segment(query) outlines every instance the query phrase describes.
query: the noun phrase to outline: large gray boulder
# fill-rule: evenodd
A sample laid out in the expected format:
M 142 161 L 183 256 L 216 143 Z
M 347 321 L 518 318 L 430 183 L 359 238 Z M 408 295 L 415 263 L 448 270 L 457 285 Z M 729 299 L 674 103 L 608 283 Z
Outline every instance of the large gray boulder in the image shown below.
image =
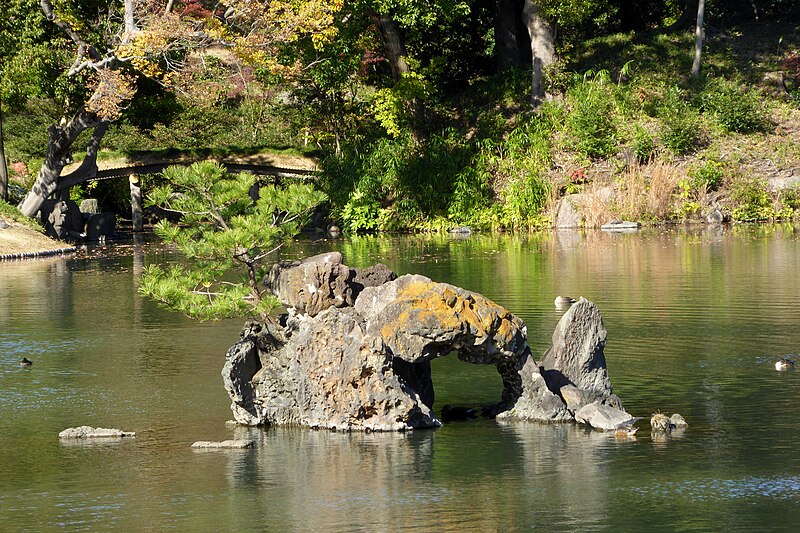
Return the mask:
M 269 277 L 274 291 L 287 304 L 289 313 L 277 322 L 247 324 L 240 341 L 228 351 L 222 374 L 236 422 L 246 425 L 283 425 L 342 430 L 395 431 L 438 426 L 442 423 L 432 414 L 435 399 L 430 360 L 453 353 L 464 363 L 495 365 L 504 385 L 498 403 L 486 410 L 501 419 L 557 422 L 572 421 L 576 410 L 595 401 L 605 408 L 621 408 L 612 393 L 603 355 L 605 332 L 597 307 L 583 299 L 564 315 L 553 337 L 554 342 L 541 367 L 532 359 L 524 323 L 506 309 L 478 293 L 416 275 L 396 276 L 381 265 L 367 269 L 352 269 L 341 263 L 341 255 L 328 255 L 305 262 L 285 263 L 273 269 Z
M 262 368 L 257 341 L 267 349 L 270 344 L 279 345 L 284 341 L 281 328 L 273 327 L 271 323 L 261 324 L 254 322 L 248 322 L 241 333 L 241 339 L 227 351 L 224 364 L 222 370 L 223 384 L 232 402 L 231 407 L 235 421 L 245 425 L 259 425 L 263 422 L 255 404 L 255 389 L 252 381 L 253 376 Z M 279 335 L 280 340 L 275 338 L 275 334 Z
M 47 235 L 54 238 L 65 238 L 76 239 L 83 238 L 81 234 L 84 229 L 84 221 L 76 201 L 68 200 L 45 200 L 39 212 L 39 216 Z
M 243 402 L 245 417 L 234 411 L 236 421 L 247 424 L 271 424 L 342 430 L 358 430 L 393 431 L 440 425 L 418 393 L 398 377 L 394 370 L 393 359 L 380 338 L 367 334 L 360 319 L 352 310 L 332 307 L 314 316 L 306 316 L 299 319 L 291 336 L 284 345 L 273 345 L 255 340 L 255 344 L 260 346 L 259 354 L 262 366 L 251 378 L 255 395 L 251 400 L 258 418 L 255 422 L 247 409 L 247 401 Z
M 301 261 L 276 263 L 272 268 L 265 283 L 285 306 L 299 313 L 314 316 L 330 307 L 351 307 L 360 293 L 365 287 L 378 285 L 396 278 L 396 274 L 383 265 L 376 265 L 365 269 L 351 268 L 342 263 L 342 256 L 337 251 L 311 257 Z
M 533 358 L 529 357 L 520 371 L 520 375 L 523 386 L 522 393 L 510 409 L 500 412 L 496 417 L 500 420 L 509 420 L 555 422 L 573 421 L 573 417 L 561 398 L 549 390 L 541 373 Z
M 85 239 L 90 242 L 103 240 L 114 237 L 116 226 L 116 214 L 109 212 L 105 212 L 97 214 L 93 214 L 89 216 L 85 223 Z
M 613 394 L 613 388 L 608 372 L 604 352 L 607 334 L 598 308 L 591 302 L 581 297 L 562 317 L 555 329 L 552 338 L 552 344 L 545 353 L 540 364 L 543 376 L 551 391 L 559 394 L 567 403 L 571 411 L 575 412 L 583 406 L 598 400 L 617 408 L 621 408 L 620 399 Z
M 562 229 L 572 229 L 582 227 L 584 219 L 580 209 L 586 202 L 586 195 L 578 193 L 563 196 L 557 203 L 554 227 Z

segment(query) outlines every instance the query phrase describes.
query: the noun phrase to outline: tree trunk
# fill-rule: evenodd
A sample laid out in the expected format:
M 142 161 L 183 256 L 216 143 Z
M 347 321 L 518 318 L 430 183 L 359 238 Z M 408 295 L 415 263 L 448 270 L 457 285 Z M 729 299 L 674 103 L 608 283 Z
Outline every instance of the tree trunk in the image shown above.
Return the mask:
M 703 43 L 703 30 L 704 8 L 705 0 L 699 0 L 698 5 L 696 28 L 695 34 L 696 32 L 695 54 L 691 74 L 692 78 L 698 79 L 700 75 L 700 68 Z
M 667 28 L 668 31 L 681 30 L 688 30 L 691 26 L 692 21 L 697 11 L 696 7 L 698 0 L 686 0 L 684 4 L 680 15 L 676 21 Z
M 132 231 L 136 233 L 141 233 L 143 230 L 143 221 L 142 194 L 138 175 L 132 175 L 129 179 L 129 184 L 131 196 Z
M 125 35 L 123 42 L 127 43 L 132 37 L 136 30 L 135 24 L 134 9 L 134 0 L 125 0 L 124 5 L 124 27 Z
M 0 102 L 0 200 L 7 201 L 8 197 L 8 172 L 3 142 L 2 113 L 2 108 Z
M 89 112 L 82 108 L 63 126 L 51 125 L 48 131 L 49 137 L 47 154 L 36 180 L 31 190 L 18 207 L 24 216 L 33 217 L 38 213 L 43 202 L 54 192 L 59 188 L 63 188 L 85 181 L 94 175 L 96 171 L 96 157 L 100 142 L 109 123 L 100 120 L 95 114 Z M 96 129 L 87 149 L 87 157 L 78 169 L 69 175 L 70 183 L 59 183 L 64 166 L 67 164 L 73 144 L 81 133 L 92 126 Z
M 497 0 L 494 29 L 495 29 L 495 51 L 498 72 L 503 72 L 522 65 L 522 61 L 517 31 L 520 16 L 523 6 L 523 0 Z
M 383 45 L 387 55 L 395 82 L 400 80 L 403 76 L 409 73 L 410 69 L 404 58 L 406 52 L 404 40 L 399 30 L 390 15 L 386 14 L 378 15 L 379 23 Z
M 525 0 L 523 12 L 523 18 L 529 34 L 531 43 L 532 63 L 531 103 L 534 107 L 538 107 L 546 96 L 544 74 L 544 68 L 556 61 L 553 30 L 549 23 L 539 15 L 540 8 L 530 0 Z

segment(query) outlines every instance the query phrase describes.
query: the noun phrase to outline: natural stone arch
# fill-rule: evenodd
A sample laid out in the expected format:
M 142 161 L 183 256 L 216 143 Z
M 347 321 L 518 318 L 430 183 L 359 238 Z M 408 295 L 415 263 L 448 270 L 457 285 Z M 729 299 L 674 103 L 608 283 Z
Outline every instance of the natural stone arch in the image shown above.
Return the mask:
M 526 338 L 526 328 L 520 319 L 501 306 L 482 295 L 444 283 L 437 283 L 421 275 L 407 275 L 391 282 L 365 289 L 356 302 L 355 311 L 367 320 L 367 333 L 380 337 L 392 354 L 396 370 L 409 367 L 396 361 L 407 363 L 416 370 L 416 376 L 402 376 L 410 384 L 414 378 L 427 373 L 424 390 L 433 390 L 430 380 L 430 360 L 455 352 L 460 360 L 474 364 L 495 365 L 504 384 L 497 410 L 513 404 L 522 392 L 522 382 L 519 371 L 530 354 Z M 428 405 L 432 408 L 432 391 Z
M 434 394 L 430 361 L 453 352 L 464 362 L 495 365 L 503 381 L 503 391 L 494 412 L 498 419 L 557 422 L 577 420 L 606 430 L 630 419 L 611 390 L 604 359 L 605 330 L 598 309 L 582 297 L 561 319 L 541 369 L 530 353 L 525 325 L 519 318 L 482 295 L 418 275 L 397 277 L 382 265 L 356 270 L 341 264 L 341 255 L 334 252 L 299 262 L 277 264 L 269 275 L 270 286 L 289 311 L 279 322 L 246 325 L 241 340 L 228 351 L 222 374 L 236 422 L 248 425 L 290 425 L 341 430 L 397 431 L 442 425 L 433 413 Z

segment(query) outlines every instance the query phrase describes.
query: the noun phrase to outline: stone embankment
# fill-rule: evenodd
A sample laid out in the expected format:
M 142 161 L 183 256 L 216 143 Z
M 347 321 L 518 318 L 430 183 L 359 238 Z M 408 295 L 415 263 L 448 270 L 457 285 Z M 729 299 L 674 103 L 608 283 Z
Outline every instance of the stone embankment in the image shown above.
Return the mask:
M 75 252 L 76 248 L 59 241 L 53 240 L 22 224 L 0 218 L 0 260 L 14 260 L 44 257 Z
M 277 264 L 268 276 L 269 285 L 289 311 L 276 322 L 246 324 L 240 339 L 227 353 L 222 375 L 236 422 L 246 425 L 280 425 L 345 430 L 392 431 L 441 426 L 433 410 L 435 398 L 430 362 L 452 353 L 467 364 L 495 365 L 504 386 L 497 403 L 484 412 L 503 420 L 527 420 L 549 422 L 580 422 L 605 431 L 630 423 L 633 417 L 624 411 L 620 400 L 613 392 L 604 357 L 606 333 L 598 308 L 582 297 L 565 312 L 553 336 L 553 344 L 538 364 L 534 359 L 527 342 L 527 330 L 521 319 L 483 295 L 417 275 L 397 276 L 381 264 L 363 270 L 343 265 L 341 254 L 335 252 L 298 262 Z

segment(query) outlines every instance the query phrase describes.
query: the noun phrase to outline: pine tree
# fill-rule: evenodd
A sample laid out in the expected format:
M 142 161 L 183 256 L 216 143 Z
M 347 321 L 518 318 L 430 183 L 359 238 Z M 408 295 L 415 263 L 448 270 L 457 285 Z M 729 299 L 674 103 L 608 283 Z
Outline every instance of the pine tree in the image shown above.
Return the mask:
M 278 302 L 262 285 L 268 265 L 266 261 L 288 240 L 297 234 L 310 213 L 326 196 L 309 185 L 293 183 L 285 187 L 269 185 L 258 188 L 258 199 L 254 201 L 250 194 L 258 180 L 249 173 L 231 174 L 217 163 L 201 162 L 187 167 L 173 166 L 163 172 L 169 183 L 156 188 L 148 195 L 148 203 L 181 214 L 180 224 L 174 224 L 162 219 L 154 230 L 165 242 L 174 244 L 190 261 L 185 265 L 177 265 L 166 268 L 156 265 L 145 267 L 139 291 L 167 308 L 201 320 L 249 316 L 265 319 Z

